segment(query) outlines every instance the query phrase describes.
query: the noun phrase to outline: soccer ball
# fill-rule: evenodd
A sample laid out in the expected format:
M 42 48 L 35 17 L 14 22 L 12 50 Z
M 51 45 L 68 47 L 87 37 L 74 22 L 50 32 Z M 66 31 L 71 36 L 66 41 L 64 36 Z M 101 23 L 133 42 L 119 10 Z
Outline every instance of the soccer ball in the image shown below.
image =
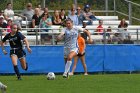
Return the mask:
M 47 79 L 50 80 L 54 80 L 55 78 L 55 74 L 53 72 L 49 72 L 47 75 Z

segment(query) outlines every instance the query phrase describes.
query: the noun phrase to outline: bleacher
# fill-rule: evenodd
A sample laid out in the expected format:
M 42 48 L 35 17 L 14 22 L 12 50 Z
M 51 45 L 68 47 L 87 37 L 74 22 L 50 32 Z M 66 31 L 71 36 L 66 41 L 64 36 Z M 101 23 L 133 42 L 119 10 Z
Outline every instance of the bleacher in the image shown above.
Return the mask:
M 102 19 L 103 21 L 103 26 L 106 30 L 108 27 L 109 25 L 112 29 L 113 34 L 114 33 L 118 31 L 118 26 L 121 20 L 118 19 L 118 16 L 95 16 L 99 19 Z M 93 21 L 93 25 L 89 25 L 85 28 L 89 30 L 92 35 L 92 39 L 95 40 L 102 40 L 103 38 L 103 36 L 101 35 L 94 35 L 94 33 L 99 23 L 97 22 L 99 21 Z M 132 33 L 131 34 L 132 41 L 133 40 L 137 40 L 137 33 L 136 35 L 137 30 L 135 29 L 140 29 L 140 25 L 130 25 L 128 20 L 125 21 L 128 23 L 128 32 Z M 26 36 L 29 41 L 33 43 L 31 44 L 37 44 L 35 43 L 36 41 L 36 35 L 26 35 L 28 34 L 27 29 L 23 29 L 22 31 Z M 51 28 L 53 30 L 49 30 L 48 34 L 55 33 L 55 34 L 59 34 L 60 32 L 60 26 L 58 26 L 52 25 Z M 22 26 L 25 26 L 29 24 L 31 22 L 22 21 Z M 40 41 L 40 35 L 38 35 L 38 41 Z M 79 26 L 77 27 L 81 27 L 83 26 Z

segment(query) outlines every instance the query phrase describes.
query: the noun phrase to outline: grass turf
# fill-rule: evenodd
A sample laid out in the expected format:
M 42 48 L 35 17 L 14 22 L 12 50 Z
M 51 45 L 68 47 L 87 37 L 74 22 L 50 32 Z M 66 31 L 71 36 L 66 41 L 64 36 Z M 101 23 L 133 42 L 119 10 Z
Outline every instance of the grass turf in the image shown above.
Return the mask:
M 23 76 L 21 81 L 16 80 L 15 76 L 2 76 L 0 77 L 0 81 L 8 86 L 7 93 L 139 93 L 140 91 L 140 74 L 107 74 L 103 75 L 90 75 L 86 76 L 82 75 L 77 75 L 71 76 L 69 77 L 71 78 L 67 79 L 62 78 L 62 75 L 56 75 L 56 79 L 54 80 L 47 80 L 46 76 L 44 75 L 39 75 Z

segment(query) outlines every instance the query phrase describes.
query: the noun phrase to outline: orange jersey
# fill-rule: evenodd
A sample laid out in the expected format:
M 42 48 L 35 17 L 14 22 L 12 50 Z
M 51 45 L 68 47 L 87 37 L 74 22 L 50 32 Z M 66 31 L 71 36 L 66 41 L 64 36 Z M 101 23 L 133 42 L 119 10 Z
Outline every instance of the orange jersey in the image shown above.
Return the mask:
M 79 53 L 81 53 L 85 52 L 85 42 L 84 38 L 80 36 L 79 38 L 78 36 L 78 43 L 79 49 Z

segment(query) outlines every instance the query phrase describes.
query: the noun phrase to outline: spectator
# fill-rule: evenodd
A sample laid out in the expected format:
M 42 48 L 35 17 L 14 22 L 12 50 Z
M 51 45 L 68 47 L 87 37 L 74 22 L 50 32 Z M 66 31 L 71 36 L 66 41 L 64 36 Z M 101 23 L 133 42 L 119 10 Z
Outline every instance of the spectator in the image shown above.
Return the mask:
M 88 20 L 87 25 L 92 25 L 92 21 L 97 20 L 97 19 L 94 14 L 90 11 L 90 7 L 87 3 L 87 5 L 85 5 L 84 9 L 84 13 L 83 13 L 85 17 L 86 20 Z
M 36 8 L 39 8 L 40 17 L 42 15 L 44 11 L 42 9 L 40 4 L 36 6 L 38 7 Z
M 128 37 L 130 35 L 127 31 L 128 23 L 124 20 L 126 19 L 122 19 L 119 25 L 118 24 L 118 28 L 120 28 L 118 31 L 121 38 L 122 36 L 122 39 L 126 39 L 126 37 Z
M 52 21 L 53 25 L 61 25 L 62 24 L 62 20 L 60 19 L 59 12 L 58 10 L 54 10 L 54 16 L 52 17 Z
M 65 21 L 67 18 L 67 16 L 65 14 L 65 10 L 63 9 L 61 9 L 60 15 L 59 15 L 62 22 L 62 26 L 65 26 Z
M 123 44 L 134 44 L 134 41 L 131 40 L 131 36 L 128 36 L 125 40 L 124 38 Z
M 107 30 L 105 34 L 103 33 L 103 37 L 104 37 L 103 39 L 105 39 L 105 37 L 108 44 L 111 44 L 112 41 L 112 39 L 111 39 L 111 32 L 112 32 L 111 26 L 108 26 Z M 105 43 L 105 40 L 102 41 Z M 107 38 L 106 37 L 107 37 Z
M 123 43 L 123 39 L 124 38 L 120 37 L 119 33 L 115 33 L 113 37 L 112 38 L 112 43 L 117 44 L 122 44 Z
M 88 34 L 90 34 L 89 30 L 87 29 L 86 28 L 87 25 L 84 21 L 83 23 L 83 27 L 81 28 L 84 28 L 86 32 L 81 33 L 81 37 L 84 38 L 86 44 L 92 44 L 93 43 L 92 39 L 90 43 L 88 39 Z
M 78 17 L 79 16 L 75 15 L 75 9 L 73 7 L 71 10 L 71 15 L 68 15 L 68 19 L 69 18 L 73 21 L 73 25 L 78 25 L 79 24 L 78 21 Z
M 7 22 L 7 28 L 10 28 L 6 30 L 8 31 L 6 32 L 10 33 L 11 31 L 11 29 L 13 22 L 11 19 L 8 19 Z
M 48 15 L 51 19 L 52 17 L 49 13 L 48 11 L 49 11 L 47 7 L 45 7 L 44 10 L 43 15 L 42 13 L 41 18 L 46 14 L 48 14 Z
M 104 30 L 103 27 L 103 20 L 99 20 L 99 24 L 96 30 L 96 32 L 99 32 L 96 34 L 101 35 L 102 35 Z
M 77 7 L 77 11 L 76 15 L 78 16 L 78 25 L 82 25 L 84 20 L 85 20 L 85 16 L 84 18 L 83 12 L 82 12 L 80 7 Z
M 7 24 L 4 22 L 4 17 L 2 16 L 0 16 L 0 28 L 7 28 Z M 5 33 L 3 33 L 7 31 L 4 29 L 0 29 L 0 36 L 3 35 L 5 35 Z
M 13 20 L 14 18 L 14 11 L 12 9 L 12 5 L 13 4 L 9 3 L 8 2 L 7 7 L 4 11 L 4 16 L 6 20 L 11 19 Z
M 28 21 L 32 21 L 32 17 L 34 14 L 34 10 L 32 8 L 32 4 L 30 3 L 28 3 L 26 7 L 27 8 L 23 10 L 22 15 L 25 16 L 26 16 Z
M 68 16 L 71 15 L 71 9 L 74 9 L 75 11 L 74 10 L 75 15 L 77 11 L 76 12 L 76 7 L 75 4 L 72 4 L 71 8 L 68 12 Z
M 38 27 L 40 22 L 40 18 L 41 18 L 39 14 L 39 8 L 35 8 L 35 12 L 32 18 L 32 28 Z
M 48 28 L 50 28 L 52 24 L 51 18 L 49 18 L 48 14 L 45 14 L 44 17 L 43 16 L 40 22 L 40 28 L 46 28 L 48 29 L 42 29 L 41 32 L 48 32 L 49 29 Z M 46 34 L 42 33 L 44 34 L 41 34 L 41 44 L 44 44 L 46 40 L 47 41 L 49 38 L 48 34 L 45 33 Z

